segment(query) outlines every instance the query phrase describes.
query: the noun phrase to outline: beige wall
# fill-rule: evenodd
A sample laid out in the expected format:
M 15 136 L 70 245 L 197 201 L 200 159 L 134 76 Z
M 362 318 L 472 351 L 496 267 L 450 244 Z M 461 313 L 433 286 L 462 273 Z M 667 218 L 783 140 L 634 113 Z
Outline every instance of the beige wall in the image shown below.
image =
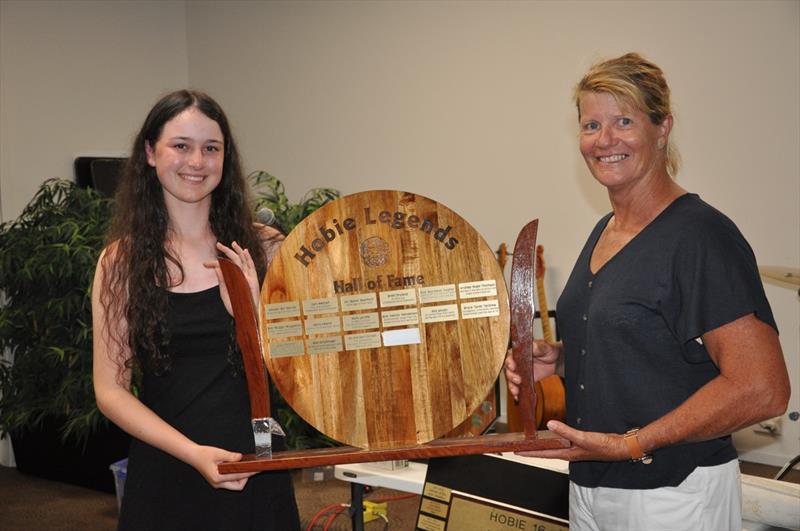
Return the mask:
M 286 3 L 200 2 L 188 14 L 191 82 L 217 95 L 231 116 L 249 169 L 264 169 L 283 179 L 294 198 L 313 186 L 334 186 L 346 193 L 379 188 L 394 188 L 420 192 L 449 206 L 475 225 L 494 249 L 502 240 L 512 244 L 524 222 L 540 217 L 540 236 L 550 265 L 548 287 L 553 307 L 584 239 L 599 216 L 609 209 L 604 190 L 592 181 L 577 151 L 575 114 L 569 90 L 593 60 L 637 49 L 663 67 L 672 86 L 676 113 L 675 137 L 685 159 L 679 182 L 734 218 L 763 263 L 800 267 L 800 3 L 796 2 L 622 2 L 314 2 Z M 767 286 L 795 383 L 791 410 L 799 410 L 800 301 L 795 291 Z M 784 435 L 778 441 L 746 431 L 736 442 L 754 458 L 779 464 L 800 451 L 800 423 L 783 418 Z
M 286 2 L 190 1 L 181 19 L 182 3 L 82 3 L 82 16 L 69 16 L 70 9 L 3 6 L 3 109 L 1 189 L 4 219 L 18 211 L 43 177 L 68 170 L 72 156 L 84 150 L 124 150 L 146 107 L 161 91 L 186 81 L 213 94 L 229 112 L 248 170 L 264 169 L 283 179 L 295 200 L 313 186 L 333 186 L 347 193 L 377 188 L 395 188 L 418 192 L 444 203 L 471 222 L 494 249 L 502 241 L 512 244 L 520 227 L 535 216 L 541 219 L 540 234 L 549 266 L 548 287 L 552 307 L 591 226 L 609 208 L 603 189 L 593 182 L 577 152 L 575 114 L 570 99 L 571 87 L 592 61 L 636 49 L 663 66 L 673 89 L 677 123 L 674 133 L 685 162 L 678 181 L 732 217 L 753 246 L 760 263 L 799 267 L 800 259 L 800 2 L 663 2 Z M 23 65 L 32 31 L 10 30 L 10 14 L 59 37 L 57 51 L 76 62 L 112 51 L 123 59 L 100 71 L 84 68 L 80 76 L 65 70 L 53 108 L 39 108 L 35 84 L 48 77 Z M 789 410 L 800 411 L 800 301 L 795 291 L 768 285 L 767 292 L 778 320 L 795 390 Z M 736 442 L 753 459 L 779 464 L 800 451 L 800 423 L 783 418 L 784 436 L 774 440 L 745 431 Z M 150 36 L 100 48 L 84 39 L 73 42 L 67 27 L 77 27 L 79 36 L 98 31 L 84 21 L 100 15 L 124 21 Z M 42 144 L 18 132 L 26 120 L 50 124 L 53 112 L 78 106 L 85 109 Z M 12 105 L 37 106 L 18 117 L 13 128 L 6 124 L 6 109 Z M 34 56 L 51 69 L 61 63 L 44 50 Z M 119 81 L 109 90 L 85 91 L 108 77 Z M 27 160 L 37 160 L 35 172 L 28 170 Z M 129 89 L 133 81 L 145 85 L 141 90 Z M 168 45 L 185 37 L 188 43 Z
M 0 4 L 0 220 L 16 218 L 42 182 L 49 177 L 73 178 L 73 159 L 82 155 L 121 155 L 126 153 L 136 131 L 150 106 L 162 93 L 188 84 L 185 2 L 127 1 L 23 1 L 3 0 Z
M 44 180 L 51 177 L 73 178 L 73 160 L 80 155 L 125 155 L 147 111 L 160 94 L 188 84 L 185 2 L 126 1 L 20 1 L 0 0 L 0 220 L 5 221 L 16 218 Z M 6 437 L 0 440 L 0 465 L 14 465 L 14 459 Z

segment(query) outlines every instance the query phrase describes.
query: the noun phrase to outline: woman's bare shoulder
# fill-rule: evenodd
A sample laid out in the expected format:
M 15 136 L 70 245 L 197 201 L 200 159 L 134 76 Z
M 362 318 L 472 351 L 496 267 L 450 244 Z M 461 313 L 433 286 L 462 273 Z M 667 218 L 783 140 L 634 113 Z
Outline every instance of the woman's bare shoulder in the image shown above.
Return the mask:
M 103 264 L 103 265 L 111 263 L 112 264 L 116 262 L 119 258 L 121 251 L 121 244 L 119 239 L 108 242 L 104 248 L 102 249 L 98 258 L 98 264 Z

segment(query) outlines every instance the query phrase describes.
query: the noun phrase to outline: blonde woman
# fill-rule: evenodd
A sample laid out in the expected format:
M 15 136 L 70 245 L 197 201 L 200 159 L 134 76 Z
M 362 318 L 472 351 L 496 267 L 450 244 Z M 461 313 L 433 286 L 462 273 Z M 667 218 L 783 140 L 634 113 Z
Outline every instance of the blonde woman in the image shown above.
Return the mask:
M 536 342 L 534 349 L 537 379 L 556 373 L 566 377 L 567 423 L 551 421 L 547 428 L 572 441 L 572 448 L 531 453 L 530 455 L 570 460 L 570 529 L 667 529 L 718 530 L 742 528 L 738 460 L 729 434 L 754 423 L 784 413 L 791 390 L 774 320 L 759 277 L 753 252 L 732 221 L 673 180 L 678 166 L 677 153 L 669 139 L 673 123 L 669 89 L 660 67 L 633 53 L 594 65 L 575 88 L 580 134 L 580 150 L 593 177 L 607 189 L 612 210 L 596 224 L 579 256 L 557 306 L 562 343 Z M 505 363 L 511 393 L 517 394 L 520 380 L 511 357 Z

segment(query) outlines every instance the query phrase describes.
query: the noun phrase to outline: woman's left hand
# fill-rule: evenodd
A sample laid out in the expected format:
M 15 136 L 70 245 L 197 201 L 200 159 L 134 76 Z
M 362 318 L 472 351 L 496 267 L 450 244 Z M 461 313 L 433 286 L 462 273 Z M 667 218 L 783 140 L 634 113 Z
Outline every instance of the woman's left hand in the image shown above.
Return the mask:
M 223 244 L 217 241 L 216 248 L 241 269 L 246 279 L 251 291 L 253 303 L 257 307 L 260 294 L 260 289 L 256 267 L 248 250 L 241 248 L 235 240 L 229 248 Z M 230 297 L 227 290 L 219 263 L 215 262 L 206 262 L 204 265 L 215 270 L 218 278 L 222 300 L 228 312 L 233 315 Z
M 560 459 L 568 461 L 625 461 L 630 459 L 629 450 L 622 435 L 617 434 L 582 431 L 572 428 L 561 422 L 552 420 L 547 423 L 547 428 L 555 434 L 571 442 L 571 447 L 523 452 L 516 452 L 522 456 Z
M 197 470 L 213 488 L 237 491 L 242 491 L 245 487 L 249 478 L 256 474 L 255 472 L 220 474 L 218 470 L 218 464 L 225 462 L 236 462 L 242 459 L 242 453 L 232 452 L 216 447 L 199 445 L 195 445 L 188 457 L 186 462 Z
M 253 225 L 256 229 L 258 233 L 261 242 L 277 241 L 279 242 L 285 240 L 285 235 L 278 229 L 272 226 L 263 224 L 258 222 L 254 222 Z

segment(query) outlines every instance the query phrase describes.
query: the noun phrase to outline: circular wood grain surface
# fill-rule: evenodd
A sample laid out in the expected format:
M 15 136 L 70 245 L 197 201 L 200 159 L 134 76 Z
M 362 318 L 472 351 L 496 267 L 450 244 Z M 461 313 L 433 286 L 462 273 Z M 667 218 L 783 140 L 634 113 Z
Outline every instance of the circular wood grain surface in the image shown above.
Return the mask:
M 458 426 L 485 398 L 500 372 L 508 343 L 509 327 L 508 297 L 503 276 L 493 252 L 473 227 L 446 206 L 418 194 L 387 190 L 356 193 L 325 205 L 309 216 L 290 233 L 271 265 L 262 288 L 259 320 L 266 364 L 274 382 L 291 407 L 318 430 L 343 443 L 363 448 L 400 448 L 432 441 Z

